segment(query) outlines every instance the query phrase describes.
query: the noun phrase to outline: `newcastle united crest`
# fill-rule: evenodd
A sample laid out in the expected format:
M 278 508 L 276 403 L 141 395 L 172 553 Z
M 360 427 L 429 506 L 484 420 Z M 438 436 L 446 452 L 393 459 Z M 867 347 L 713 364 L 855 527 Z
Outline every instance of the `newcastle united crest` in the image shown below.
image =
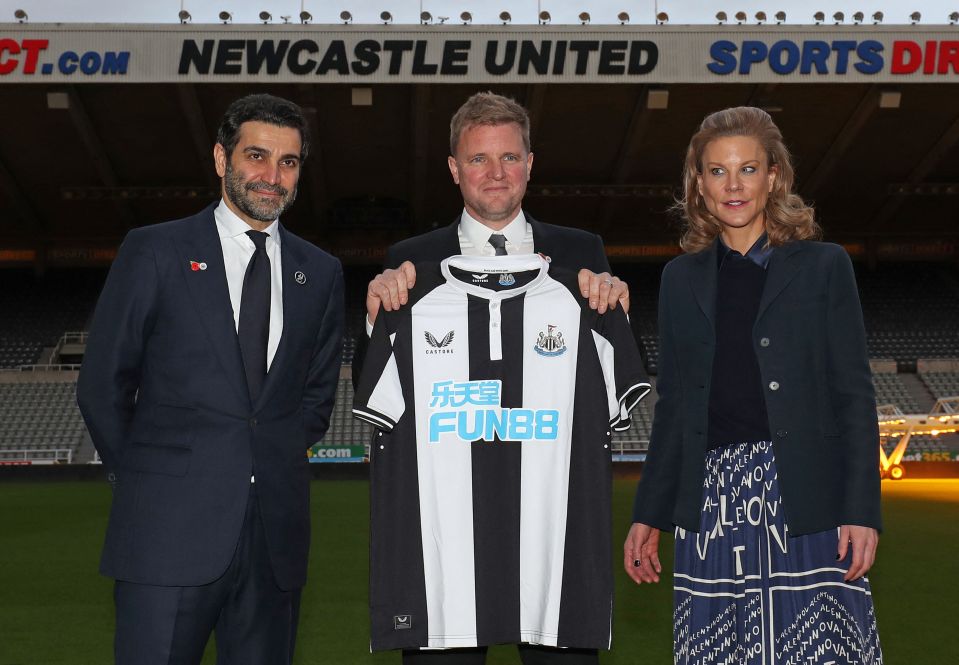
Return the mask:
M 557 326 L 548 324 L 546 333 L 540 332 L 537 340 L 534 346 L 534 349 L 539 355 L 553 357 L 562 355 L 567 349 L 561 332 L 556 331 Z

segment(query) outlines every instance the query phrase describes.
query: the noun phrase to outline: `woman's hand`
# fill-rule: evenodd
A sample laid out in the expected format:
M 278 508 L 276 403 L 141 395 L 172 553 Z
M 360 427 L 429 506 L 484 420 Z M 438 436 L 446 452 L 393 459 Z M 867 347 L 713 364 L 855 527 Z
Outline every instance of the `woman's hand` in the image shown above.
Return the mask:
M 633 523 L 624 544 L 624 569 L 631 579 L 638 584 L 658 582 L 662 569 L 658 554 L 658 549 L 660 533 L 658 529 L 642 523 Z
M 852 581 L 863 577 L 873 565 L 879 538 L 877 530 L 873 528 L 855 525 L 841 525 L 839 531 L 839 536 L 837 560 L 841 561 L 845 560 L 851 545 L 851 561 L 848 569 L 844 577 L 844 581 Z

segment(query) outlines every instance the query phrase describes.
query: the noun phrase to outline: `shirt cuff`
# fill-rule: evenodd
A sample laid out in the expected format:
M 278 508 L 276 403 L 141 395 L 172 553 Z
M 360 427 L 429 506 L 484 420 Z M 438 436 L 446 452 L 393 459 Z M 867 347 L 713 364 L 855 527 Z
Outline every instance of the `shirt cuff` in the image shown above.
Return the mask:
M 365 318 L 365 329 L 367 337 L 370 338 L 372 337 L 373 325 L 370 321 L 368 314 Z

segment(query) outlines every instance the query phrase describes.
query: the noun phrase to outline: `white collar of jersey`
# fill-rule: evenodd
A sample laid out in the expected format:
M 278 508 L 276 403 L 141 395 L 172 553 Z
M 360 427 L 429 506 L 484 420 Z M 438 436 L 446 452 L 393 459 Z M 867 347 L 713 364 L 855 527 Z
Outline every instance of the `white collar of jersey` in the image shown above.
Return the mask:
M 440 264 L 441 271 L 448 284 L 464 292 L 490 300 L 501 300 L 527 291 L 541 284 L 547 277 L 549 263 L 539 254 L 520 254 L 514 255 L 488 257 L 459 255 L 446 258 Z M 497 274 L 538 270 L 537 276 L 527 284 L 503 291 L 492 291 L 479 285 L 461 281 L 452 275 L 450 266 L 475 274 Z
M 479 248 L 486 246 L 489 240 L 490 234 L 499 233 L 505 236 L 507 241 L 515 248 L 521 247 L 526 237 L 526 220 L 525 215 L 521 209 L 515 218 L 500 231 L 495 231 L 474 218 L 464 209 L 461 216 L 460 227 L 463 233 L 473 246 Z

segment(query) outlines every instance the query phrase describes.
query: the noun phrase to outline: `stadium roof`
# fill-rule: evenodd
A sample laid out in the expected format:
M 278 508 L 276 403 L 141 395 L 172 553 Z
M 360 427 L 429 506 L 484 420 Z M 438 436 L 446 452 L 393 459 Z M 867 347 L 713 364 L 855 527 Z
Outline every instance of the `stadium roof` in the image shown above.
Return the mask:
M 0 265 L 50 258 L 58 263 L 86 263 L 107 259 L 128 228 L 190 214 L 219 194 L 211 156 L 218 119 L 230 101 L 249 92 L 266 91 L 292 99 L 306 109 L 317 141 L 305 169 L 296 206 L 283 219 L 293 229 L 350 260 L 375 262 L 388 242 L 451 220 L 462 204 L 446 166 L 449 116 L 473 91 L 489 89 L 514 97 L 531 110 L 535 161 L 526 207 L 536 218 L 598 231 L 621 258 L 669 254 L 679 231 L 668 210 L 677 187 L 685 146 L 705 114 L 728 106 L 752 104 L 770 110 L 795 155 L 800 193 L 815 203 L 827 236 L 872 257 L 956 258 L 959 210 L 959 50 L 955 31 L 797 28 L 776 32 L 687 27 L 650 36 L 649 27 L 615 34 L 614 29 L 488 30 L 464 37 L 463 28 L 423 31 L 423 66 L 439 65 L 440 71 L 416 73 L 416 28 L 346 28 L 339 34 L 354 65 L 359 41 L 376 42 L 383 59 L 375 73 L 303 76 L 289 69 L 305 59 L 317 66 L 328 53 L 336 26 L 307 36 L 281 26 L 246 26 L 238 33 L 227 26 L 191 26 L 189 35 L 166 28 L 9 26 L 0 37 L 0 89 L 4 129 L 0 137 Z M 541 56 L 544 42 L 598 41 L 581 75 L 571 53 L 562 76 L 556 76 L 555 54 L 541 76 L 533 59 L 523 74 L 516 64 L 504 74 L 491 74 L 487 50 L 493 41 L 501 64 L 511 42 Z M 254 73 L 249 46 L 288 49 L 305 39 L 319 45 L 316 53 L 302 46 L 300 60 L 286 58 L 270 73 L 268 60 Z M 630 50 L 640 42 L 655 44 L 658 60 L 652 70 L 629 76 Z M 411 35 L 413 43 L 395 76 L 389 72 L 385 44 Z M 443 70 L 445 43 L 473 43 L 450 61 L 468 70 Z M 748 51 L 757 58 L 750 71 L 742 72 Z M 602 71 L 602 50 L 608 42 L 609 67 Z M 635 60 L 638 69 L 650 64 L 648 52 Z M 825 43 L 825 56 L 806 53 Z M 139 61 L 150 58 L 152 67 L 138 68 Z M 240 68 L 217 71 L 218 63 Z M 114 72 L 105 71 L 112 52 Z

